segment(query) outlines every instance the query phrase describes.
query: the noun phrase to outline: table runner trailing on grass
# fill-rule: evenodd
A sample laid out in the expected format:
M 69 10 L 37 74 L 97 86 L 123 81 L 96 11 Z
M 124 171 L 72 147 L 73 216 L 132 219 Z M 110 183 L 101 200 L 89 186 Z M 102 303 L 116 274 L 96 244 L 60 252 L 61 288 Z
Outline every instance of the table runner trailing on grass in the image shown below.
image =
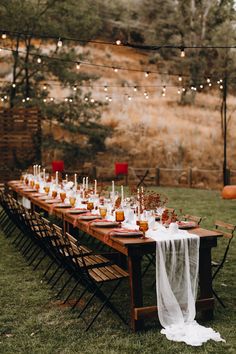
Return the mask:
M 169 340 L 184 342 L 189 345 L 195 346 L 199 346 L 210 339 L 217 341 L 224 341 L 218 332 L 200 325 L 194 319 L 196 314 L 195 305 L 195 301 L 197 292 L 198 280 L 199 258 L 199 248 L 200 240 L 198 236 L 189 233 L 172 227 L 168 230 L 160 225 L 157 231 L 148 234 L 156 240 L 156 284 L 157 298 L 158 314 L 160 322 L 163 327 L 161 333 L 166 335 Z

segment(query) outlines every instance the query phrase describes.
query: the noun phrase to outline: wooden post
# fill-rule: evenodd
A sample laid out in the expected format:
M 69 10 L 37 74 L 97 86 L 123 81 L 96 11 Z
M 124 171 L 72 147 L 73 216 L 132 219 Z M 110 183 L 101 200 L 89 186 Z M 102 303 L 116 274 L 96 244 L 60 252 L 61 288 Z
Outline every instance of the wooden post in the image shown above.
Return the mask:
M 190 189 L 192 186 L 192 169 L 190 166 L 189 171 L 188 178 L 188 182 Z
M 155 177 L 156 181 L 156 186 L 160 186 L 160 169 L 158 166 L 156 169 L 156 173 Z
M 92 169 L 92 175 L 95 180 L 97 177 L 97 170 L 96 166 L 93 166 Z

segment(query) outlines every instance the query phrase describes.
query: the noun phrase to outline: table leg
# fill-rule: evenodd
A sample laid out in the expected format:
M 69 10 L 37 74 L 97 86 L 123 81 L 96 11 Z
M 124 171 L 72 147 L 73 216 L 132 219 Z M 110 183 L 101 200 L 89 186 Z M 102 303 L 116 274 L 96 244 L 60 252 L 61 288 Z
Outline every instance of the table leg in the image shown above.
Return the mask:
M 208 299 L 213 298 L 212 285 L 212 280 L 211 259 L 211 249 L 210 247 L 208 248 L 204 248 L 200 249 L 199 262 L 199 275 L 200 295 L 200 299 Z M 215 308 L 211 307 L 213 308 L 209 308 L 202 311 L 202 315 L 204 319 L 209 320 L 213 318 L 213 309 Z
M 129 280 L 130 290 L 131 312 L 131 328 L 134 332 L 135 331 L 143 329 L 144 325 L 144 321 L 142 320 L 136 320 L 135 317 L 135 308 L 144 306 L 143 305 L 143 297 L 142 286 L 141 265 L 142 257 L 140 256 L 128 256 L 128 260 Z

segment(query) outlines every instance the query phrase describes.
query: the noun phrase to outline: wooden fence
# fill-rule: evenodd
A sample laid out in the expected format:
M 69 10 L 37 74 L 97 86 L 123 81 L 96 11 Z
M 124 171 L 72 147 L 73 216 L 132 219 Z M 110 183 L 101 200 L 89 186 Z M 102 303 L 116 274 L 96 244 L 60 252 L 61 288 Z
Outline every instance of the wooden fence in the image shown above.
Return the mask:
M 41 118 L 38 110 L 34 108 L 28 108 L 6 109 L 0 108 L 0 149 L 1 153 L 0 162 L 0 181 L 6 181 L 10 179 L 19 177 L 20 171 L 25 169 L 30 165 L 41 160 Z

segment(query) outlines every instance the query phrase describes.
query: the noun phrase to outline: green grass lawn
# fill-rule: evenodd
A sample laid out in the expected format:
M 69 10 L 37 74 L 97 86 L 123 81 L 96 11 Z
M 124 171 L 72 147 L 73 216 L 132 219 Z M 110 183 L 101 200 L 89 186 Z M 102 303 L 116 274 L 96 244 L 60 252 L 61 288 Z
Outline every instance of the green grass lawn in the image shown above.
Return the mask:
M 227 305 L 225 310 L 216 302 L 215 319 L 205 324 L 220 332 L 226 343 L 210 341 L 200 347 L 190 347 L 182 343 L 170 342 L 159 332 L 161 328 L 157 321 L 147 324 L 147 329 L 141 333 L 134 334 L 117 319 L 109 310 L 105 310 L 89 332 L 83 332 L 84 324 L 83 319 L 77 319 L 76 312 L 71 312 L 69 307 L 58 306 L 54 296 L 55 292 L 51 290 L 47 284 L 41 281 L 43 268 L 33 272 L 31 267 L 27 266 L 25 260 L 11 243 L 11 239 L 6 239 L 0 231 L 0 353 L 8 354 L 17 353 L 31 354 L 36 353 L 123 353 L 138 353 L 142 354 L 161 353 L 210 353 L 219 354 L 236 352 L 235 330 L 236 326 L 235 315 L 235 269 L 236 244 L 234 240 L 224 269 L 217 279 L 215 286 Z M 182 208 L 184 212 L 206 217 L 201 225 L 211 228 L 214 220 L 219 219 L 233 223 L 236 223 L 236 200 L 232 201 L 222 200 L 217 191 L 196 190 L 192 189 L 158 188 L 157 190 L 168 196 L 169 200 L 168 206 L 178 209 Z M 124 285 L 117 293 L 116 298 L 123 310 L 128 312 L 128 287 Z M 144 287 L 149 297 L 155 296 L 154 291 L 150 286 L 151 278 L 156 276 L 154 272 L 145 280 Z M 214 252 L 214 257 L 218 256 L 222 247 L 222 241 L 220 241 L 217 248 Z

